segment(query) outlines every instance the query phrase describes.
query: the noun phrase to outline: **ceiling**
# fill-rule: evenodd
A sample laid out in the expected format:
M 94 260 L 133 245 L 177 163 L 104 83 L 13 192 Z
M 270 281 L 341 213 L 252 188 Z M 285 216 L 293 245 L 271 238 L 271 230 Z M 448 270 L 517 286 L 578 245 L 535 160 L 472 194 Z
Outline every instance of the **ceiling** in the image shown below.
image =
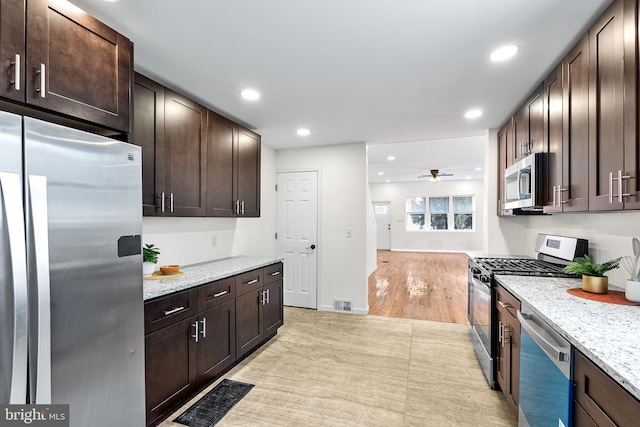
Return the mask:
M 263 144 L 277 149 L 364 142 L 369 144 L 370 182 L 411 180 L 432 168 L 455 173 L 453 179 L 482 178 L 482 171 L 475 171 L 483 152 L 485 129 L 498 128 L 568 50 L 611 0 L 393 0 L 334 0 L 312 1 L 288 0 L 180 0 L 123 0 L 115 3 L 98 0 L 70 0 L 135 42 L 135 69 L 261 134 Z M 522 48 L 512 60 L 493 64 L 488 57 L 491 50 L 511 42 Z M 258 101 L 247 101 L 239 96 L 240 90 L 253 87 L 263 95 Z M 473 121 L 462 117 L 472 107 L 482 109 L 485 115 Z M 295 133 L 299 127 L 309 128 L 310 135 L 302 138 Z M 385 158 L 396 151 L 393 167 Z M 378 176 L 383 163 L 388 167 L 384 176 Z

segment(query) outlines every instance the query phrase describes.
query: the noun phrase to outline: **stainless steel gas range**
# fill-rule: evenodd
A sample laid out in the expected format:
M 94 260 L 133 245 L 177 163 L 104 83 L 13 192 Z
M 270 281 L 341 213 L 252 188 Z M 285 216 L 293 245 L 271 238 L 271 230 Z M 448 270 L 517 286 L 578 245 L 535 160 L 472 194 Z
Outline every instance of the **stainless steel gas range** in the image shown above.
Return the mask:
M 496 301 L 496 275 L 519 275 L 551 277 L 576 277 L 563 272 L 564 266 L 575 258 L 583 256 L 588 253 L 588 240 L 543 234 L 538 234 L 535 250 L 538 254 L 537 259 L 521 257 L 482 257 L 470 258 L 468 262 L 468 318 L 472 327 L 470 337 L 473 344 L 477 358 L 491 388 L 497 388 L 495 358 L 498 343 L 497 338 L 498 331 Z

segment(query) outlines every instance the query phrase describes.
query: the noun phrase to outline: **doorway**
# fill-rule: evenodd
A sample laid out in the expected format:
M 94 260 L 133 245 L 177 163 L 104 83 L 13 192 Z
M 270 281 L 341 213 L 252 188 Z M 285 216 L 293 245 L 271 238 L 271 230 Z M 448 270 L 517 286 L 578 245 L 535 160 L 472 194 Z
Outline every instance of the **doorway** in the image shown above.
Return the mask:
M 276 194 L 277 212 L 277 256 L 284 259 L 284 282 L 283 295 L 284 305 L 291 306 L 317 309 L 318 255 L 319 251 L 318 242 L 319 205 L 318 194 L 318 180 L 319 170 L 310 171 L 282 172 L 277 173 L 277 190 Z
M 377 226 L 377 250 L 390 250 L 391 246 L 391 214 L 390 210 L 391 208 L 390 202 L 372 202 Z

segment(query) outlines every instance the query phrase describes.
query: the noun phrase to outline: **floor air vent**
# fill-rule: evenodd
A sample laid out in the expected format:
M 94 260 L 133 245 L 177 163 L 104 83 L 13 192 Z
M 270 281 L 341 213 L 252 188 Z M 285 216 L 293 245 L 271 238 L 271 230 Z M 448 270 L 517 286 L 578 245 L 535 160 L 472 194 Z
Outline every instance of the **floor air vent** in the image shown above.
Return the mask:
M 349 312 L 353 311 L 352 310 L 352 301 L 348 300 L 338 300 L 334 299 L 333 301 L 333 305 L 334 311 Z

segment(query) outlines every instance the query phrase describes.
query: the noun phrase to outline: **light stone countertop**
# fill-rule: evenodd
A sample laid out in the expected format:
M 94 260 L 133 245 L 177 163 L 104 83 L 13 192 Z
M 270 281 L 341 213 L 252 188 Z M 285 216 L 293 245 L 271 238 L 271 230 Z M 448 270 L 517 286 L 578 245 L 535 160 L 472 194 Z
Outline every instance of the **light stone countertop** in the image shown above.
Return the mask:
M 629 306 L 593 301 L 574 296 L 566 291 L 571 288 L 581 287 L 581 279 L 547 278 L 524 276 L 506 276 L 498 275 L 495 279 L 523 303 L 525 303 L 559 333 L 634 396 L 640 400 L 640 306 Z M 610 289 L 623 290 L 610 284 Z
M 266 257 L 237 256 L 213 261 L 183 266 L 179 267 L 183 275 L 152 280 L 146 279 L 143 280 L 143 297 L 144 301 L 159 297 L 200 285 L 229 277 L 245 272 L 273 264 L 281 261 L 281 259 Z

